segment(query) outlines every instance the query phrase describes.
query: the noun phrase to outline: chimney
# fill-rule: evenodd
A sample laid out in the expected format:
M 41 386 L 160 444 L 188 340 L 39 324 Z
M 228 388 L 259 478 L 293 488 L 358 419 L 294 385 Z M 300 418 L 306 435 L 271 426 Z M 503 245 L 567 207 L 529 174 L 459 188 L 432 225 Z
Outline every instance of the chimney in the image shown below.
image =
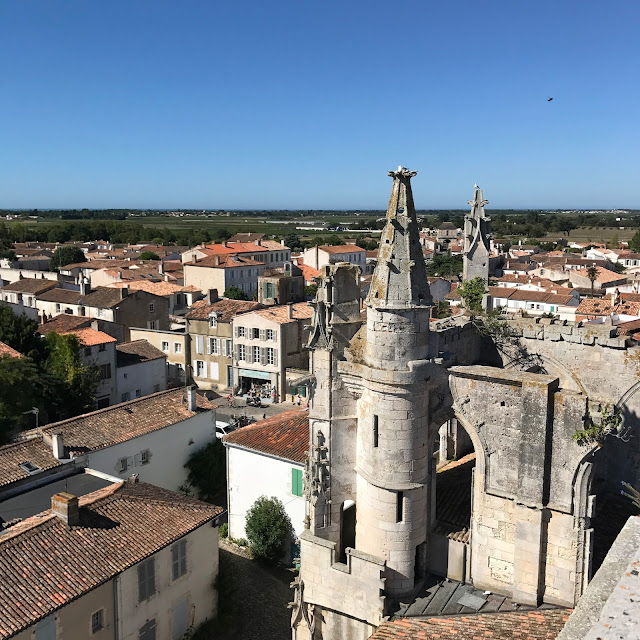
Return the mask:
M 194 252 L 191 257 L 191 260 L 192 264 L 196 264 L 197 262 L 197 256 L 195 252 Z
M 91 322 L 91 328 L 96 331 L 99 331 L 99 323 L 97 319 L 93 319 Z
M 284 246 L 285 246 L 285 243 L 284 239 L 280 241 L 281 245 Z
M 52 452 L 54 457 L 58 460 L 65 459 L 64 451 L 63 436 L 60 432 L 56 434 L 52 434 L 51 439 Z
M 209 289 L 208 294 L 208 300 L 210 304 L 217 301 L 219 298 L 218 289 Z
M 128 295 L 129 293 L 129 289 L 127 285 L 125 285 L 120 289 L 121 293 L 121 299 L 125 299 Z
M 287 306 L 287 316 L 289 319 L 293 319 L 293 314 L 292 303 L 288 303 Z
M 220 264 L 220 256 L 216 255 L 214 261 L 216 266 L 219 266 Z
M 81 279 L 80 284 L 80 292 L 82 296 L 87 295 L 89 294 L 91 290 L 91 286 L 89 281 L 86 277 Z
M 163 275 L 164 273 L 164 269 L 163 262 L 161 259 L 158 266 L 158 270 L 159 274 Z
M 227 241 L 223 241 L 222 246 L 223 244 L 223 247 L 227 248 L 228 246 L 228 245 Z
M 51 512 L 69 526 L 79 526 L 79 510 L 78 497 L 65 492 L 54 494 L 51 499 Z
M 195 413 L 197 409 L 197 388 L 194 384 L 187 389 L 187 402 L 188 410 Z
M 257 246 L 261 246 L 261 244 L 262 244 L 260 239 L 256 239 L 254 242 Z

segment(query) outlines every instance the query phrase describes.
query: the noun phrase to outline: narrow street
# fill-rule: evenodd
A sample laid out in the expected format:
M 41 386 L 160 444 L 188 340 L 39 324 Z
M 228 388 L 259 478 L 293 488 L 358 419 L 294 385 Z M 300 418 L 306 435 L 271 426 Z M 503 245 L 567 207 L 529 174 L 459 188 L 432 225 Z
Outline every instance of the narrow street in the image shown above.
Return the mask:
M 293 572 L 279 566 L 273 567 L 250 559 L 242 550 L 221 540 L 220 545 L 220 575 L 218 580 L 219 600 L 219 617 L 214 636 L 217 640 L 286 640 L 291 637 L 290 622 L 290 610 L 286 605 L 292 600 L 293 592 L 289 586 L 294 578 Z

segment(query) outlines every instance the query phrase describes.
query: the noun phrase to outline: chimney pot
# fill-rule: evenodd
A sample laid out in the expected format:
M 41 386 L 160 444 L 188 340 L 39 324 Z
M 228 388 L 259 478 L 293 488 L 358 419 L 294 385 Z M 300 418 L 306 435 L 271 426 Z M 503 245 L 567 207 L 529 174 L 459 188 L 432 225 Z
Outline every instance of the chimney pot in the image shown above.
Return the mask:
M 121 299 L 123 299 L 127 297 L 129 293 L 129 289 L 127 285 L 126 285 L 121 288 Z
M 288 318 L 291 319 L 293 318 L 293 314 L 292 303 L 288 303 L 287 306 L 288 312 L 287 310 L 288 316 Z
M 78 497 L 69 493 L 63 492 L 54 495 L 51 499 L 51 512 L 69 526 L 78 526 L 80 519 Z
M 216 289 L 209 289 L 208 294 L 208 299 L 210 304 L 217 301 L 219 296 L 217 287 Z
M 187 402 L 188 410 L 195 413 L 197 409 L 197 388 L 194 384 L 188 388 L 187 393 Z
M 192 252 L 191 260 L 192 264 L 196 264 L 197 260 L 197 256 L 195 252 L 193 254 Z
M 64 450 L 63 435 L 60 433 L 52 434 L 51 444 L 53 456 L 58 460 L 65 459 Z

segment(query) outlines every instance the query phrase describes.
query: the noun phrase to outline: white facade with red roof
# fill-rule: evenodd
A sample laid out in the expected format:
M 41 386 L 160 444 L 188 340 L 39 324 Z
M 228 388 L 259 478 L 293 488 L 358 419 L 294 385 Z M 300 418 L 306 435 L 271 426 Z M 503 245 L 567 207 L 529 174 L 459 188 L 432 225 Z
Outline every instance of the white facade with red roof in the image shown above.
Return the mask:
M 364 271 L 366 263 L 366 251 L 356 245 L 350 244 L 345 245 L 325 245 L 312 247 L 306 250 L 302 255 L 304 263 L 318 270 L 327 264 L 339 262 L 347 262 L 361 267 Z

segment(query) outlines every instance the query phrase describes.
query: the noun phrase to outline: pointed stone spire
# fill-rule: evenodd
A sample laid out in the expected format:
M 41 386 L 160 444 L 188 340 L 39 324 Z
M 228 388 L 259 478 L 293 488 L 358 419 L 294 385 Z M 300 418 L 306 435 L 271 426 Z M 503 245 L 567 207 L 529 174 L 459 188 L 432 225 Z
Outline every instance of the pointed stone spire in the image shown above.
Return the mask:
M 425 263 L 419 239 L 419 234 L 410 180 L 418 173 L 399 166 L 396 171 L 389 171 L 388 175 L 394 179 L 386 217 L 387 221 L 381 236 L 377 262 L 366 304 L 371 307 L 383 309 L 422 306 L 427 307 L 433 304 L 428 284 Z
M 489 275 L 489 266 L 490 244 L 489 240 L 490 218 L 485 215 L 484 206 L 489 202 L 483 198 L 483 191 L 475 183 L 474 188 L 474 199 L 467 202 L 471 205 L 471 212 L 465 216 L 464 233 L 463 264 L 463 280 L 466 281 L 480 276 L 487 283 Z

